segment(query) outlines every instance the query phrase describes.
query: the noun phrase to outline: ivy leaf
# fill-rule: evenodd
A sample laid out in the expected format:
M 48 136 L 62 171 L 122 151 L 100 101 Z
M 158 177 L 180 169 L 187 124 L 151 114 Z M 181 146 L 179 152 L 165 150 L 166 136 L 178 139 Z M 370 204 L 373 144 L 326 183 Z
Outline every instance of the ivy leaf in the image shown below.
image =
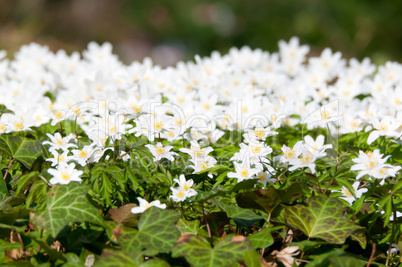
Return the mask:
M 117 266 L 124 267 L 137 267 L 138 265 L 135 261 L 133 256 L 128 253 L 124 251 L 111 249 L 104 249 L 99 259 L 100 260 L 96 262 L 96 266 L 105 267 L 113 267 Z
M 249 251 L 244 254 L 244 258 L 243 259 L 246 267 L 261 267 L 268 266 L 266 261 L 255 251 Z
M 346 218 L 343 215 L 342 211 L 343 207 L 342 202 L 334 198 L 316 197 L 312 197 L 306 200 L 306 205 L 298 204 L 294 206 L 284 206 L 285 212 L 285 217 L 287 221 L 291 226 L 301 230 L 305 234 L 309 237 L 320 238 L 328 242 L 338 244 L 343 244 L 346 238 L 352 234 L 356 230 L 361 229 L 360 227 L 352 223 Z
M 293 201 L 303 193 L 301 185 L 298 182 L 289 186 L 288 188 L 281 190 L 273 188 L 266 190 L 261 189 L 253 191 L 246 192 L 239 194 L 236 198 L 237 202 L 240 207 L 247 208 L 257 209 L 267 213 L 272 213 L 275 208 L 282 202 L 284 203 L 288 203 Z
M 336 249 L 331 251 L 330 252 L 319 255 L 313 256 L 314 260 L 309 262 L 306 266 L 307 267 L 317 267 L 338 266 L 347 266 L 356 267 L 365 266 L 368 262 L 364 260 L 351 253 L 348 253 L 340 249 Z
M 254 249 L 258 249 L 265 248 L 271 246 L 274 242 L 274 240 L 271 234 L 269 233 L 274 229 L 269 228 L 265 228 L 259 232 L 249 236 L 247 238 L 251 243 L 254 248 Z
M 90 203 L 87 197 L 87 192 L 90 190 L 88 186 L 73 182 L 67 185 L 55 185 L 47 194 L 46 201 L 47 205 L 45 210 L 37 212 L 33 217 L 32 222 L 36 225 L 48 231 L 54 238 L 68 223 L 79 222 L 91 222 L 103 226 L 104 224 L 103 220 L 97 208 Z
M 153 258 L 155 259 L 151 259 L 144 262 L 139 265 L 141 267 L 170 267 L 170 264 L 163 260 L 158 258 Z
M 257 222 L 265 218 L 264 216 L 258 215 L 254 212 L 251 210 L 242 208 L 238 206 L 230 205 L 228 205 L 215 199 L 213 201 L 214 205 L 215 204 L 219 207 L 226 212 L 228 217 L 233 219 L 234 220 L 236 224 L 247 227 L 252 225 Z
M 196 235 L 198 233 L 200 222 L 199 220 L 189 221 L 186 220 L 182 218 L 177 222 L 176 226 L 179 230 L 181 234 L 181 235 L 188 234 L 192 234 Z
M 165 210 L 155 207 L 151 207 L 144 212 L 141 216 L 138 223 L 138 230 L 131 228 L 121 226 L 114 232 L 121 232 L 118 235 L 118 241 L 125 251 L 130 252 L 138 251 L 142 249 L 154 249 L 161 253 L 166 252 L 170 252 L 174 244 L 180 236 L 180 232 L 175 225 L 180 217 L 180 213 L 172 210 Z
M 18 136 L 4 135 L 0 135 L 0 153 L 3 153 L 15 159 L 29 169 L 32 164 L 42 153 L 42 147 L 40 143 L 35 140 L 29 139 Z
M 139 214 L 135 214 L 131 213 L 131 209 L 138 206 L 136 204 L 130 203 L 131 204 L 127 204 L 115 209 L 110 209 L 108 213 L 109 213 L 112 219 L 117 222 L 129 227 L 136 227 L 138 224 Z
M 187 234 L 180 237 L 179 241 L 174 246 L 172 256 L 177 257 L 183 256 L 193 267 L 210 267 L 231 266 L 237 262 L 242 260 L 246 252 L 253 251 L 253 248 L 250 242 L 243 236 L 236 236 L 230 235 L 211 248 L 210 244 L 201 236 Z

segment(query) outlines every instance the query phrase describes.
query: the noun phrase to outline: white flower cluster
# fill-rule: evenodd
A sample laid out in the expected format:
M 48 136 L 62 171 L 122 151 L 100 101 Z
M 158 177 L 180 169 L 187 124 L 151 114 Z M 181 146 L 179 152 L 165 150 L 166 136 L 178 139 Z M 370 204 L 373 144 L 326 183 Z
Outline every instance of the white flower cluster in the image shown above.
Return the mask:
M 279 52 L 269 53 L 258 49 L 253 50 L 248 47 L 232 48 L 226 56 L 214 51 L 210 57 L 195 57 L 195 62 L 180 62 L 174 67 L 162 68 L 153 64 L 150 59 L 125 65 L 112 52 L 112 46 L 108 43 L 101 45 L 90 43 L 82 55 L 76 52 L 68 56 L 63 50 L 53 53 L 46 47 L 35 44 L 23 46 L 15 55 L 13 60 L 6 59 L 4 51 L 0 51 L 0 104 L 13 112 L 0 115 L 0 134 L 28 130 L 49 122 L 54 125 L 68 121 L 76 123 L 86 134 L 93 143 L 78 150 L 74 138 L 48 135 L 51 140 L 48 144 L 53 155 L 52 166 L 57 166 L 57 172 L 49 170 L 54 176 L 54 183 L 79 179 L 79 171 L 73 172 L 68 162 L 73 161 L 80 165 L 98 161 L 107 149 L 114 149 L 108 142 L 119 140 L 125 135 L 145 136 L 150 142 L 165 140 L 169 142 L 185 139 L 191 143 L 191 149 L 179 149 L 191 156 L 191 167 L 197 172 L 214 166 L 217 160 L 208 155 L 212 150 L 207 144 L 216 143 L 224 134 L 225 130 L 241 130 L 245 132 L 239 151 L 232 159 L 236 171 L 227 174 L 239 181 L 257 177 L 265 184 L 269 181 L 274 172 L 267 157 L 273 150 L 264 142 L 270 137 L 276 135 L 279 126 L 305 124 L 308 129 L 323 126 L 342 134 L 371 130 L 367 144 L 371 144 L 381 135 L 401 144 L 402 96 L 402 64 L 389 62 L 377 68 L 367 58 L 360 62 L 355 59 L 346 60 L 341 58 L 341 53 L 325 49 L 319 56 L 306 58 L 310 47 L 299 44 L 299 40 L 294 37 L 289 42 L 279 41 Z M 290 165 L 289 171 L 306 167 L 314 174 L 316 159 L 325 156 L 325 150 L 332 146 L 324 144 L 324 138 L 320 136 L 315 140 L 309 135 L 291 148 L 283 145 L 282 149 L 283 155 L 274 159 Z M 376 151 L 370 156 L 361 152 L 352 170 L 360 170 L 358 178 L 366 174 L 379 178 L 394 176 L 399 169 L 384 165 L 384 161 Z M 177 154 L 170 151 L 172 147 L 158 144 L 148 146 L 156 161 L 166 158 L 172 161 Z M 123 159 L 129 159 L 128 153 L 120 151 Z

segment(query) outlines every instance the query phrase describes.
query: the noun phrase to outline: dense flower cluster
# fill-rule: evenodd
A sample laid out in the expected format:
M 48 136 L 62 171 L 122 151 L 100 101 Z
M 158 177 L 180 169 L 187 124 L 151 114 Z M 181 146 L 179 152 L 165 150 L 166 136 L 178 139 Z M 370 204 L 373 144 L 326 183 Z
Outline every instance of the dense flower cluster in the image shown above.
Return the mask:
M 271 53 L 247 47 L 231 49 L 226 56 L 214 51 L 210 57 L 195 57 L 195 62 L 179 62 L 176 67 L 162 68 L 154 65 L 150 59 L 124 66 L 112 52 L 112 46 L 108 43 L 101 45 L 91 42 L 81 56 L 77 53 L 67 55 L 63 50 L 53 53 L 46 47 L 35 44 L 23 46 L 13 60 L 3 58 L 0 62 L 0 103 L 13 113 L 3 113 L 0 118 L 0 134 L 29 130 L 50 122 L 52 126 L 69 119 L 83 130 L 92 143 L 80 146 L 75 134 L 63 137 L 60 133 L 48 134 L 50 141 L 43 142 L 53 157 L 46 159 L 56 168 L 47 170 L 53 177 L 49 182 L 64 184 L 74 181 L 81 181 L 79 166 L 98 162 L 107 150 L 115 150 L 113 143 L 126 135 L 145 136 L 150 143 L 146 145 L 157 163 L 165 158 L 171 161 L 186 154 L 190 156 L 188 166 L 196 173 L 214 167 L 218 161 L 210 154 L 214 149 L 208 144 L 214 144 L 228 131 L 244 131 L 238 146 L 239 150 L 231 159 L 233 170 L 226 175 L 240 182 L 247 179 L 259 179 L 264 185 L 275 180 L 276 166 L 289 166 L 289 172 L 306 167 L 313 175 L 316 171 L 315 161 L 326 156 L 326 150 L 334 147 L 320 135 L 315 140 L 309 135 L 300 138 L 296 144 L 283 144 L 281 153 L 274 153 L 269 143 L 283 125 L 295 126 L 303 125 L 310 129 L 325 126 L 333 135 L 367 131 L 371 131 L 367 143 L 372 145 L 380 136 L 401 144 L 402 94 L 402 65 L 390 61 L 377 68 L 367 58 L 360 62 L 355 59 L 346 60 L 341 58 L 341 53 L 325 49 L 319 56 L 306 58 L 310 48 L 299 44 L 298 38 L 292 38 L 289 42 L 279 41 L 279 52 Z M 401 167 L 384 164 L 389 156 L 382 157 L 378 150 L 359 153 L 351 170 L 358 172 L 356 180 L 366 175 L 383 180 L 387 177 L 395 177 Z M 179 188 L 171 188 L 173 201 L 181 201 L 196 194 L 195 190 L 191 188 L 193 182 L 180 175 Z M 161 144 L 163 140 L 170 142 L 181 140 L 191 145 L 172 152 L 173 146 Z M 124 161 L 130 159 L 130 151 L 116 151 Z M 350 193 L 347 189 L 343 191 L 349 202 Z M 272 162 L 267 155 L 273 155 Z

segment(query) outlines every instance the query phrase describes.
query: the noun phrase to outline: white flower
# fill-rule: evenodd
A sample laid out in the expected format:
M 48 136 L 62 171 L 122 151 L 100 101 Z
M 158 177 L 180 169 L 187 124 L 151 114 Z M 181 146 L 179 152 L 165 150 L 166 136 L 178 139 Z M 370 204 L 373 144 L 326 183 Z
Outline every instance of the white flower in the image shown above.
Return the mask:
M 189 197 L 196 195 L 197 193 L 194 189 L 190 188 L 193 186 L 193 180 L 191 179 L 187 181 L 186 180 L 184 175 L 180 175 L 179 177 L 179 181 L 178 179 L 174 179 L 175 182 L 179 184 L 179 188 L 185 191 L 188 198 Z
M 51 166 L 53 167 L 59 164 L 66 164 L 70 161 L 74 159 L 74 157 L 70 156 L 68 156 L 69 151 L 62 151 L 64 152 L 60 154 L 57 150 L 51 150 L 50 152 L 52 153 L 53 157 L 54 158 L 50 158 L 46 159 L 46 161 L 50 161 L 52 163 Z
M 262 183 L 265 187 L 268 182 L 272 183 L 276 181 L 276 179 L 272 178 L 272 174 L 270 172 L 266 171 L 259 171 L 261 172 L 257 173 L 258 182 Z
M 65 111 L 58 109 L 59 110 L 55 110 L 51 111 L 51 116 L 50 116 L 52 120 L 51 123 L 52 126 L 54 126 L 58 123 L 66 119 L 66 115 Z
M 167 146 L 165 147 L 161 144 L 163 143 L 158 142 L 156 145 L 156 146 L 150 144 L 146 145 L 145 145 L 150 151 L 154 157 L 154 161 L 156 162 L 161 160 L 162 158 L 166 158 L 171 161 L 175 160 L 173 156 L 178 155 L 178 154 L 174 152 L 170 152 L 170 150 L 174 147 L 172 146 Z
M 41 144 L 48 144 L 52 147 L 49 148 L 49 150 L 56 150 L 61 149 L 64 151 L 68 150 L 68 148 L 73 147 L 77 147 L 75 144 L 71 143 L 70 142 L 70 138 L 68 137 L 63 137 L 59 134 L 61 133 L 56 132 L 53 137 L 52 135 L 48 133 L 46 134 L 50 139 L 52 141 L 45 141 Z
M 171 187 L 170 189 L 172 190 L 172 195 L 170 197 L 173 201 L 177 202 L 181 202 L 185 200 L 187 197 L 187 193 L 184 189 L 180 188 L 175 188 Z
M 50 184 L 68 184 L 72 181 L 74 181 L 81 182 L 82 180 L 79 176 L 83 174 L 83 171 L 77 170 L 76 171 L 74 162 L 69 164 L 59 164 L 57 168 L 58 169 L 48 169 L 48 173 L 54 176 L 49 181 Z
M 261 171 L 261 169 L 259 168 L 251 168 L 251 167 L 248 161 L 247 160 L 243 162 L 242 163 L 242 164 L 235 162 L 234 163 L 236 172 L 229 172 L 226 176 L 230 178 L 234 178 L 238 179 L 238 182 L 242 182 L 244 180 L 248 179 L 252 179 L 254 175 L 255 175 Z
M 332 148 L 332 144 L 324 145 L 324 139 L 325 139 L 323 135 L 319 135 L 315 141 L 314 140 L 311 136 L 307 135 L 304 139 L 305 143 L 304 147 L 317 158 L 321 158 L 326 156 L 325 150 L 329 148 Z
M 376 118 L 372 118 L 372 123 L 375 130 L 371 132 L 367 140 L 367 142 L 369 145 L 375 141 L 380 136 L 392 137 L 396 138 L 402 134 L 396 131 L 401 125 L 401 123 L 394 118 L 392 118 L 388 116 L 385 116 L 380 122 L 380 120 Z
M 303 150 L 303 141 L 298 141 L 293 147 L 293 148 L 288 147 L 285 145 L 283 145 L 281 149 L 283 153 L 283 154 L 278 156 L 274 158 L 274 161 L 279 161 L 282 163 L 291 162 L 289 161 L 297 159 L 302 152 Z
M 154 206 L 161 209 L 165 209 L 166 208 L 166 204 L 160 204 L 162 203 L 158 200 L 155 200 L 149 203 L 144 199 L 140 197 L 137 197 L 138 203 L 139 201 L 139 206 L 137 207 L 132 208 L 131 211 L 134 214 L 142 213 L 149 208 Z
M 344 186 L 343 185 L 341 191 L 338 191 L 334 190 L 333 192 L 340 192 L 344 195 L 343 196 L 339 198 L 346 200 L 349 204 L 352 204 L 353 202 L 361 197 L 363 193 L 367 192 L 368 190 L 369 189 L 365 188 L 358 189 L 360 182 L 356 181 L 352 186 L 354 191 L 353 190 L 354 195 Z
M 190 163 L 191 162 L 195 165 L 190 165 L 187 167 L 194 169 L 193 173 L 196 173 L 210 168 L 214 167 L 217 162 L 218 161 L 214 158 L 210 156 L 204 156 L 203 158 L 197 159 L 190 159 Z M 212 173 L 208 174 L 209 177 L 212 178 Z
M 379 172 L 379 170 L 389 165 L 384 164 L 386 161 L 390 156 L 391 155 L 384 157 L 386 158 L 382 158 L 383 154 L 380 154 L 379 149 L 377 149 L 373 151 L 368 151 L 365 153 L 361 151 L 359 151 L 359 157 L 351 160 L 358 164 L 351 166 L 350 170 L 355 171 L 355 170 L 359 170 L 360 171 L 356 178 L 357 179 L 359 179 L 365 175 L 369 175 L 376 178 L 383 178 L 383 177 Z
M 242 136 L 245 138 L 245 142 L 249 143 L 261 141 L 265 141 L 267 137 L 271 136 L 276 135 L 279 133 L 271 130 L 274 127 L 266 127 L 266 128 L 257 126 L 259 127 L 255 127 L 254 130 L 249 130 Z
M 295 159 L 291 160 L 290 160 L 289 164 L 293 165 L 289 168 L 289 171 L 293 171 L 299 168 L 308 167 L 313 175 L 315 172 L 315 166 L 316 166 L 314 162 L 315 162 L 316 158 L 312 153 L 307 150 L 304 150 L 301 155 L 301 156 Z
M 87 146 L 84 146 L 81 150 L 77 149 L 72 150 L 72 152 L 74 155 L 74 160 L 79 164 L 84 167 L 92 156 L 92 154 L 101 149 L 97 148 L 94 148 L 95 143 L 91 145 Z
M 192 158 L 194 160 L 201 160 L 206 156 L 213 150 L 211 147 L 201 148 L 197 141 L 196 140 L 192 140 L 190 149 L 186 148 L 180 148 L 179 151 L 189 154 Z

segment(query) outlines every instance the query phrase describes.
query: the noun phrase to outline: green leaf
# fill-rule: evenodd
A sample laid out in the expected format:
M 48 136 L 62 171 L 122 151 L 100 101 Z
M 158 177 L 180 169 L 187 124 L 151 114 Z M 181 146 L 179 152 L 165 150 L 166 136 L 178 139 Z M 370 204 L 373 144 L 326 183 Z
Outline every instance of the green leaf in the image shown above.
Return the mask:
M 85 267 L 84 263 L 82 262 L 81 261 L 79 257 L 75 254 L 70 252 L 70 253 L 65 254 L 66 259 L 67 261 L 66 263 L 61 266 L 63 267 Z
M 176 226 L 182 235 L 187 234 L 192 234 L 196 235 L 198 233 L 200 222 L 199 220 L 189 221 L 186 220 L 182 218 L 177 222 Z
M 245 266 L 250 267 L 263 267 L 267 265 L 264 265 L 265 260 L 255 251 L 249 251 L 244 254 L 244 256 L 243 260 L 245 264 Z
M 155 259 L 151 259 L 144 262 L 139 265 L 141 267 L 170 267 L 170 264 L 163 260 L 158 258 L 153 258 Z
M 361 230 L 355 231 L 355 232 L 351 234 L 351 239 L 357 241 L 361 247 L 362 249 L 366 249 L 367 244 L 367 240 L 366 233 L 362 228 Z
M 54 238 L 67 224 L 75 222 L 91 222 L 102 226 L 104 225 L 103 220 L 97 208 L 90 203 L 87 197 L 87 193 L 89 190 L 88 186 L 73 182 L 67 185 L 55 185 L 47 194 L 46 202 L 47 204 L 45 210 L 37 212 L 31 221 L 37 226 L 49 232 Z
M 38 142 L 34 140 L 17 136 L 5 135 L 0 135 L 0 153 L 3 153 L 15 159 L 29 169 L 32 164 L 42 153 L 42 145 Z
M 267 213 L 271 213 L 281 202 L 285 203 L 289 203 L 293 201 L 303 193 L 302 189 L 300 184 L 296 183 L 291 185 L 287 188 L 282 190 L 272 188 L 268 190 L 263 190 L 261 189 L 253 191 L 246 192 L 239 194 L 236 198 L 237 202 L 240 207 L 247 208 L 257 209 L 263 211 Z
M 242 208 L 238 206 L 230 205 L 226 204 L 215 199 L 214 198 L 213 203 L 220 207 L 220 208 L 226 212 L 228 217 L 233 219 L 234 220 L 236 224 L 247 227 L 252 225 L 257 222 L 258 222 L 263 219 L 265 219 L 265 217 L 257 214 L 251 210 Z
M 251 242 L 251 243 L 254 248 L 254 249 L 258 249 L 265 248 L 271 246 L 274 242 L 274 240 L 271 234 L 272 229 L 268 228 L 264 228 L 264 229 L 257 233 L 251 235 L 246 238 Z
M 39 172 L 37 171 L 31 171 L 33 172 L 28 172 L 23 175 L 22 175 L 14 182 L 13 180 L 13 184 L 16 184 L 16 194 L 18 194 L 24 189 L 26 184 L 31 181 L 35 178 L 39 176 Z
M 127 204 L 115 209 L 110 209 L 109 212 L 108 212 L 112 219 L 117 222 L 129 227 L 136 227 L 138 224 L 139 214 L 135 214 L 131 213 L 131 209 L 137 206 L 136 204 L 130 203 L 131 204 Z
M 3 199 L 9 196 L 10 196 L 5 180 L 4 181 L 3 177 L 0 177 L 0 199 Z
M 289 246 L 297 246 L 299 247 L 301 251 L 305 251 L 305 252 L 313 249 L 317 249 L 320 245 L 331 244 L 331 243 L 323 241 L 322 241 L 304 240 L 303 241 L 295 242 L 293 242 L 289 243 Z
M 210 244 L 203 237 L 187 234 L 182 236 L 173 248 L 172 257 L 178 257 L 183 256 L 193 267 L 218 267 L 231 266 L 238 261 L 241 261 L 244 257 L 245 253 L 253 250 L 251 243 L 243 236 L 236 236 L 230 235 L 211 248 Z
M 172 210 L 165 210 L 155 207 L 151 207 L 142 214 L 138 223 L 138 230 L 133 228 L 123 227 L 120 226 L 120 233 L 118 236 L 118 241 L 119 243 L 125 251 L 130 252 L 138 251 L 144 248 L 149 249 L 154 249 L 161 253 L 170 252 L 174 244 L 180 236 L 180 232 L 175 225 L 180 217 L 180 213 Z
M 104 267 L 113 267 L 117 266 L 122 267 L 137 267 L 138 265 L 135 261 L 133 256 L 125 251 L 109 249 L 104 249 L 98 261 L 96 263 L 95 261 L 95 266 Z
M 339 249 L 335 249 L 335 250 L 319 255 L 316 256 L 314 260 L 309 262 L 306 266 L 307 267 L 325 267 L 329 266 L 338 267 L 342 267 L 346 266 L 351 267 L 361 267 L 366 265 L 368 261 L 361 259 L 354 255 L 350 253 L 344 252 L 343 250 Z
M 298 204 L 294 206 L 284 206 L 285 212 L 285 217 L 288 223 L 293 227 L 299 229 L 310 238 L 312 237 L 319 238 L 331 243 L 340 244 L 344 243 L 346 238 L 352 234 L 355 231 L 361 228 L 347 220 L 343 215 L 343 204 L 338 199 L 321 197 L 312 197 L 306 200 L 306 205 Z

